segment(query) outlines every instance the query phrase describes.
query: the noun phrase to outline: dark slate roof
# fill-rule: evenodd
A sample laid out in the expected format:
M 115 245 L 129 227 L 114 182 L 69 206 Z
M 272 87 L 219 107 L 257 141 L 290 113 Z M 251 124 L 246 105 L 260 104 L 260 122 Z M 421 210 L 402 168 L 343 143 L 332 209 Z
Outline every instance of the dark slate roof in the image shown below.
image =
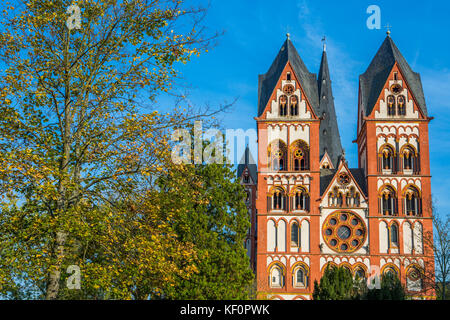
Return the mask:
M 359 168 L 349 168 L 349 169 L 357 184 L 358 184 L 365 196 L 367 196 L 367 186 L 364 170 Z
M 237 175 L 240 179 L 246 167 L 248 169 L 252 180 L 256 185 L 257 181 L 257 165 L 251 154 L 248 145 L 245 150 L 244 154 L 239 164 L 238 165 L 237 171 Z
M 412 70 L 403 56 L 398 49 L 389 35 L 388 35 L 382 44 L 366 71 L 360 77 L 361 103 L 366 116 L 370 114 L 372 111 L 382 90 L 390 72 L 396 61 L 411 91 L 424 115 L 427 116 L 427 111 L 421 80 L 420 75 Z
M 319 141 L 320 147 L 320 158 L 321 160 L 326 150 L 335 168 L 338 166 L 339 156 L 343 153 L 335 109 L 329 70 L 326 51 L 324 49 L 322 57 L 318 78 L 319 103 L 318 116 L 324 116 L 320 123 L 320 137 Z
M 322 196 L 325 191 L 331 182 L 333 178 L 336 173 L 337 169 L 320 169 L 320 195 Z
M 320 195 L 322 196 L 330 184 L 334 177 L 337 171 L 337 169 L 321 169 L 320 172 Z M 357 184 L 358 184 L 365 196 L 367 196 L 367 186 L 365 177 L 363 169 L 357 168 L 349 168 L 349 169 Z
M 261 116 L 280 77 L 282 72 L 288 61 L 291 63 L 293 70 L 299 81 L 315 113 L 318 107 L 318 95 L 316 78 L 316 74 L 310 73 L 289 38 L 284 43 L 268 71 L 268 72 L 263 75 L 259 75 L 258 94 L 258 117 Z

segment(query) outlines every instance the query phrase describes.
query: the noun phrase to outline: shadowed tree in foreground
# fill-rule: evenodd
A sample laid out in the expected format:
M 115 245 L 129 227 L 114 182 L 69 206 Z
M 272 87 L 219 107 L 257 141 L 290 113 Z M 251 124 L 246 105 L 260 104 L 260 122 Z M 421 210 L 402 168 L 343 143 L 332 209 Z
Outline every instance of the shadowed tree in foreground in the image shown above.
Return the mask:
M 169 91 L 177 75 L 175 64 L 188 62 L 191 56 L 199 54 L 208 47 L 211 38 L 205 38 L 201 22 L 206 10 L 192 7 L 184 1 L 159 0 L 101 1 L 80 1 L 81 28 L 69 30 L 66 25 L 68 17 L 66 11 L 72 1 L 23 0 L 18 2 L 17 7 L 8 6 L 3 13 L 0 35 L 0 57 L 2 65 L 0 80 L 0 192 L 2 196 L 0 223 L 0 294 L 15 298 L 145 298 L 181 277 L 187 278 L 197 270 L 192 264 L 196 254 L 192 242 L 182 240 L 176 235 L 172 221 L 173 212 L 163 213 L 150 201 L 157 177 L 168 173 L 172 168 L 167 134 L 170 128 L 183 125 L 197 115 L 175 111 L 165 116 L 148 109 L 159 93 Z M 63 286 L 66 276 L 65 271 L 70 264 L 81 267 L 81 291 L 69 291 Z

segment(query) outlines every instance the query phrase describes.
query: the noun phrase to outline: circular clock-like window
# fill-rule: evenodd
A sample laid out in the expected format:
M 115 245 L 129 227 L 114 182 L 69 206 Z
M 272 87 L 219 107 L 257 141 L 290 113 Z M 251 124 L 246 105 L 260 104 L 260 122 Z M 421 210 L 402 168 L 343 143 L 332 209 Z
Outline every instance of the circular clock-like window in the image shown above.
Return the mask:
M 366 237 L 366 228 L 362 219 L 356 214 L 349 212 L 338 211 L 328 216 L 323 225 L 322 231 L 323 237 L 328 246 L 335 251 L 340 252 L 353 252 L 359 249 L 365 241 Z
M 283 89 L 283 91 L 284 93 L 289 95 L 293 93 L 294 91 L 294 86 L 290 84 L 286 85 L 285 85 Z
M 408 273 L 407 277 L 412 281 L 416 281 L 420 279 L 420 271 L 416 268 L 418 267 L 413 266 L 409 272 Z
M 346 172 L 342 172 L 341 174 L 340 172 L 338 179 L 338 183 L 343 186 L 345 186 L 349 184 L 350 182 L 350 178 L 348 174 Z
M 401 93 L 402 89 L 402 86 L 398 84 L 395 84 L 391 86 L 391 90 L 394 94 L 398 94 Z

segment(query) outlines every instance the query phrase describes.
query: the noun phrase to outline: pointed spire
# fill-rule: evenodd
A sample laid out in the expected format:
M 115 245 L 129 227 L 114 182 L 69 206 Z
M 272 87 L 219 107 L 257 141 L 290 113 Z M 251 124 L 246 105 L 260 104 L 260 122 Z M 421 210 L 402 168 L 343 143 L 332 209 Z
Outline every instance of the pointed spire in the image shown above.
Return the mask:
M 318 95 L 317 90 L 317 81 L 316 74 L 310 73 L 294 46 L 290 39 L 290 35 L 287 33 L 287 37 L 267 73 L 259 76 L 258 99 L 258 117 L 262 115 L 265 109 L 275 87 L 287 63 L 290 63 L 294 72 L 308 99 L 316 112 L 319 102 L 317 99 Z
M 238 165 L 237 172 L 237 177 L 241 177 L 245 169 L 248 168 L 248 170 L 253 182 L 256 183 L 257 179 L 257 167 L 256 163 L 251 154 L 248 144 L 247 145 L 244 154 L 241 159 Z
M 397 63 L 402 75 L 406 82 L 411 92 L 425 116 L 427 116 L 427 111 L 420 75 L 413 71 L 393 41 L 389 34 L 388 34 L 365 72 L 360 77 L 360 93 L 362 109 L 367 117 L 371 113 L 384 86 L 394 65 Z
M 326 51 L 324 49 L 322 56 L 318 78 L 319 104 L 319 116 L 322 116 L 320 127 L 319 145 L 320 149 L 320 160 L 327 152 L 332 162 L 334 167 L 338 167 L 338 159 L 341 154 L 342 148 L 340 137 L 335 109 L 330 76 Z

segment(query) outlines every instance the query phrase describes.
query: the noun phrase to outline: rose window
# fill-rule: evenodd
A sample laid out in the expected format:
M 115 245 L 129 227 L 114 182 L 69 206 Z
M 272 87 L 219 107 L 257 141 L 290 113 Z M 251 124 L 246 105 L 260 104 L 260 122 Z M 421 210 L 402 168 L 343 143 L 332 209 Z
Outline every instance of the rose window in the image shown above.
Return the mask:
M 366 238 L 366 228 L 364 223 L 358 215 L 350 212 L 337 212 L 328 216 L 324 223 L 322 231 L 323 233 L 323 237 L 328 246 L 335 251 L 340 252 L 354 252 L 362 246 Z
M 283 89 L 283 91 L 284 93 L 289 95 L 293 93 L 294 91 L 294 86 L 289 84 L 287 85 L 285 85 Z
M 302 159 L 303 157 L 303 151 L 299 149 L 297 149 L 294 153 L 295 158 Z
M 278 150 L 274 152 L 275 157 L 279 159 L 282 158 L 283 154 L 284 153 L 280 150 Z

